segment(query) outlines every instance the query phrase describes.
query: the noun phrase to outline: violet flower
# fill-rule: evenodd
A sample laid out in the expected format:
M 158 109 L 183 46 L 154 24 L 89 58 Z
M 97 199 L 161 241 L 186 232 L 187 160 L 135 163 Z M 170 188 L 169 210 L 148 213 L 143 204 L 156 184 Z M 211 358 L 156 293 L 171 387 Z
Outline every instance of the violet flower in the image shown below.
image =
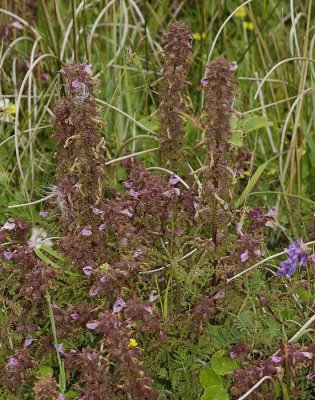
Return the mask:
M 306 246 L 301 239 L 297 242 L 292 242 L 289 247 L 284 250 L 288 254 L 288 258 L 280 263 L 280 267 L 277 272 L 277 275 L 290 276 L 297 270 L 298 266 L 305 267 L 307 261 L 308 255 L 306 252 L 308 250 Z

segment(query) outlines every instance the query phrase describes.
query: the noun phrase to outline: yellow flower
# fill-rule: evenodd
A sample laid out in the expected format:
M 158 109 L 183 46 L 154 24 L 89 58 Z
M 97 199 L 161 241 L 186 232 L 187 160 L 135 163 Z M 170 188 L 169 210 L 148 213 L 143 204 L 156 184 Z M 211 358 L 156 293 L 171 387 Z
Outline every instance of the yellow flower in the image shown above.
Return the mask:
M 241 7 L 234 15 L 236 17 L 245 17 L 246 15 L 246 9 L 245 7 Z
M 129 341 L 128 348 L 130 348 L 137 347 L 138 345 L 137 341 L 135 340 L 137 339 L 132 338 L 131 337 Z
M 205 32 L 199 33 L 201 32 L 197 32 L 193 34 L 193 39 L 197 41 L 201 41 L 201 40 L 206 38 L 206 34 Z
M 16 110 L 15 104 L 13 104 L 11 103 L 9 107 L 8 107 L 6 111 L 11 114 L 15 114 Z
M 1 98 L 3 99 L 0 99 L 0 121 L 5 122 L 11 122 L 15 119 L 14 118 L 11 114 L 15 114 L 16 110 L 15 104 L 10 102 L 9 99 L 5 98 Z
M 244 21 L 243 23 L 243 27 L 246 29 L 250 30 L 254 30 L 254 26 L 252 22 Z

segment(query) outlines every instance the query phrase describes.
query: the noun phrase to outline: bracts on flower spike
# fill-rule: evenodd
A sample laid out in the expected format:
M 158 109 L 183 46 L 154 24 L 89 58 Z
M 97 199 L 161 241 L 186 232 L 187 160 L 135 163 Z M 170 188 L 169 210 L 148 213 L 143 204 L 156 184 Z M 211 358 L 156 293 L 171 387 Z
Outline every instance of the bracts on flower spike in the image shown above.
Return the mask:
M 185 111 L 186 107 L 185 102 L 185 88 L 187 75 L 190 64 L 189 56 L 192 48 L 192 35 L 185 24 L 180 22 L 175 22 L 169 26 L 163 37 L 164 46 L 163 65 L 162 73 L 163 77 L 161 81 L 159 114 L 161 122 L 160 141 L 161 151 L 163 164 L 174 171 L 178 172 L 182 163 L 183 155 L 183 141 L 185 133 L 181 113 Z
M 202 124 L 204 128 L 204 143 L 207 151 L 206 160 L 206 164 L 203 177 L 202 210 L 203 220 L 209 222 L 211 226 L 211 234 L 216 248 L 223 239 L 225 235 L 227 226 L 230 221 L 231 215 L 230 211 L 233 186 L 236 180 L 233 168 L 233 159 L 231 152 L 229 141 L 231 137 L 230 120 L 232 116 L 232 106 L 234 98 L 237 92 L 236 87 L 236 81 L 233 75 L 233 71 L 237 68 L 236 64 L 228 61 L 223 57 L 219 57 L 210 64 L 206 66 L 206 76 L 201 82 L 202 88 L 207 95 L 207 103 L 203 111 L 202 120 Z
M 98 128 L 99 119 L 97 113 L 94 95 L 94 87 L 96 83 L 92 75 L 91 64 L 70 62 L 61 72 L 64 78 L 66 95 L 62 98 L 55 110 L 55 117 L 54 126 L 56 130 L 54 136 L 59 145 L 57 156 L 58 165 L 56 177 L 57 181 L 57 201 L 60 206 L 66 225 L 75 220 L 81 225 L 89 222 L 90 207 L 100 202 L 103 191 L 103 183 L 105 175 L 102 138 Z

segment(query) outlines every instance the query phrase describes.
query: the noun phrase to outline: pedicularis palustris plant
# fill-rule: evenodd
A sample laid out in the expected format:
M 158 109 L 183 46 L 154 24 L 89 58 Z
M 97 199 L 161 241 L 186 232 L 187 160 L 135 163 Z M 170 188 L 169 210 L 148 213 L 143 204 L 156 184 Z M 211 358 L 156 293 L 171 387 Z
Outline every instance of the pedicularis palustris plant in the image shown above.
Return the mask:
M 234 75 L 237 66 L 221 56 L 206 66 L 206 76 L 200 83 L 207 100 L 199 120 L 203 130 L 200 157 L 204 161 L 190 177 L 184 148 L 186 130 L 182 113 L 187 113 L 187 83 L 192 35 L 183 23 L 172 23 L 163 36 L 164 49 L 159 112 L 161 130 L 159 138 L 163 162 L 161 166 L 177 173 L 170 176 L 153 173 L 134 161 L 122 165 L 128 177 L 118 191 L 110 188 L 105 167 L 104 148 L 101 132 L 102 121 L 94 97 L 97 82 L 88 63 L 69 62 L 61 71 L 64 93 L 55 110 L 54 128 L 57 145 L 56 183 L 52 188 L 55 208 L 40 215 L 50 214 L 62 236 L 54 250 L 35 240 L 24 220 L 10 217 L 0 230 L 1 250 L 1 274 L 4 288 L 1 333 L 1 356 L 5 366 L 1 373 L 5 398 L 47 400 L 78 399 L 82 400 L 159 399 L 214 399 L 217 393 L 223 400 L 240 396 L 264 376 L 269 378 L 254 393 L 261 399 L 270 399 L 271 381 L 286 400 L 289 390 L 296 395 L 304 393 L 298 382 L 300 370 L 307 369 L 309 379 L 313 377 L 314 346 L 274 343 L 273 338 L 284 315 L 283 304 L 292 302 L 290 288 L 283 285 L 282 275 L 293 275 L 299 267 L 304 287 L 310 284 L 304 267 L 315 260 L 309 256 L 309 249 L 301 242 L 295 242 L 287 248 L 288 258 L 282 264 L 274 283 L 258 275 L 244 284 L 226 284 L 226 279 L 243 267 L 260 259 L 266 226 L 271 226 L 276 213 L 256 206 L 238 213 L 234 208 L 234 190 L 240 176 L 242 156 L 232 147 L 230 122 L 237 90 Z M 255 286 L 256 296 L 251 296 L 250 286 Z M 265 350 L 274 356 L 260 357 Z M 290 336 L 292 329 L 288 325 L 286 335 Z M 292 312 L 298 320 L 300 310 Z M 266 298 L 266 283 L 271 295 Z

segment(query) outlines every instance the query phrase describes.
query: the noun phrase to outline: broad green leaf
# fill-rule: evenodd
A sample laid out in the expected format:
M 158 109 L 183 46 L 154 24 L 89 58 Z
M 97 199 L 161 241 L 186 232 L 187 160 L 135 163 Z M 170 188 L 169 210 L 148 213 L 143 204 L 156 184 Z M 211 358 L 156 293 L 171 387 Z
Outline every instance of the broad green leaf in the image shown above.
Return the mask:
M 211 367 L 207 367 L 200 372 L 199 377 L 200 383 L 203 388 L 206 389 L 211 386 L 218 386 L 222 385 L 222 379 L 219 375 L 215 373 Z
M 248 118 L 247 118 L 243 121 L 241 126 L 245 133 L 248 133 L 261 128 L 269 127 L 273 125 L 273 123 L 269 121 L 267 117 L 263 116 L 253 116 Z
M 160 128 L 160 121 L 159 117 L 157 113 L 154 114 L 144 118 L 139 121 L 137 121 L 147 128 L 154 132 L 159 130 Z
M 238 363 L 236 359 L 233 359 L 228 356 L 226 356 L 226 352 L 225 350 L 221 350 L 217 352 L 212 356 L 211 361 L 212 367 L 215 373 L 219 375 L 223 375 L 229 372 L 231 372 L 238 368 Z
M 234 130 L 236 131 L 232 131 L 232 133 L 231 138 L 227 141 L 231 144 L 237 147 L 242 147 L 243 145 L 243 138 L 244 136 L 243 131 L 239 130 Z
M 54 373 L 53 369 L 49 366 L 41 366 L 38 371 L 37 374 L 38 377 L 50 376 L 52 377 Z
M 235 130 L 239 128 L 238 127 L 239 119 L 235 116 L 233 116 L 232 118 L 231 116 L 230 123 L 231 130 Z
M 268 164 L 270 160 L 268 160 L 257 168 L 257 169 L 249 181 L 246 187 L 243 192 L 239 198 L 236 202 L 236 204 L 235 204 L 237 208 L 243 203 L 256 184 L 258 180 Z
M 219 385 L 215 385 L 217 386 L 212 386 L 205 390 L 205 391 L 201 398 L 203 400 L 229 400 L 229 395 L 226 389 L 223 387 Z

